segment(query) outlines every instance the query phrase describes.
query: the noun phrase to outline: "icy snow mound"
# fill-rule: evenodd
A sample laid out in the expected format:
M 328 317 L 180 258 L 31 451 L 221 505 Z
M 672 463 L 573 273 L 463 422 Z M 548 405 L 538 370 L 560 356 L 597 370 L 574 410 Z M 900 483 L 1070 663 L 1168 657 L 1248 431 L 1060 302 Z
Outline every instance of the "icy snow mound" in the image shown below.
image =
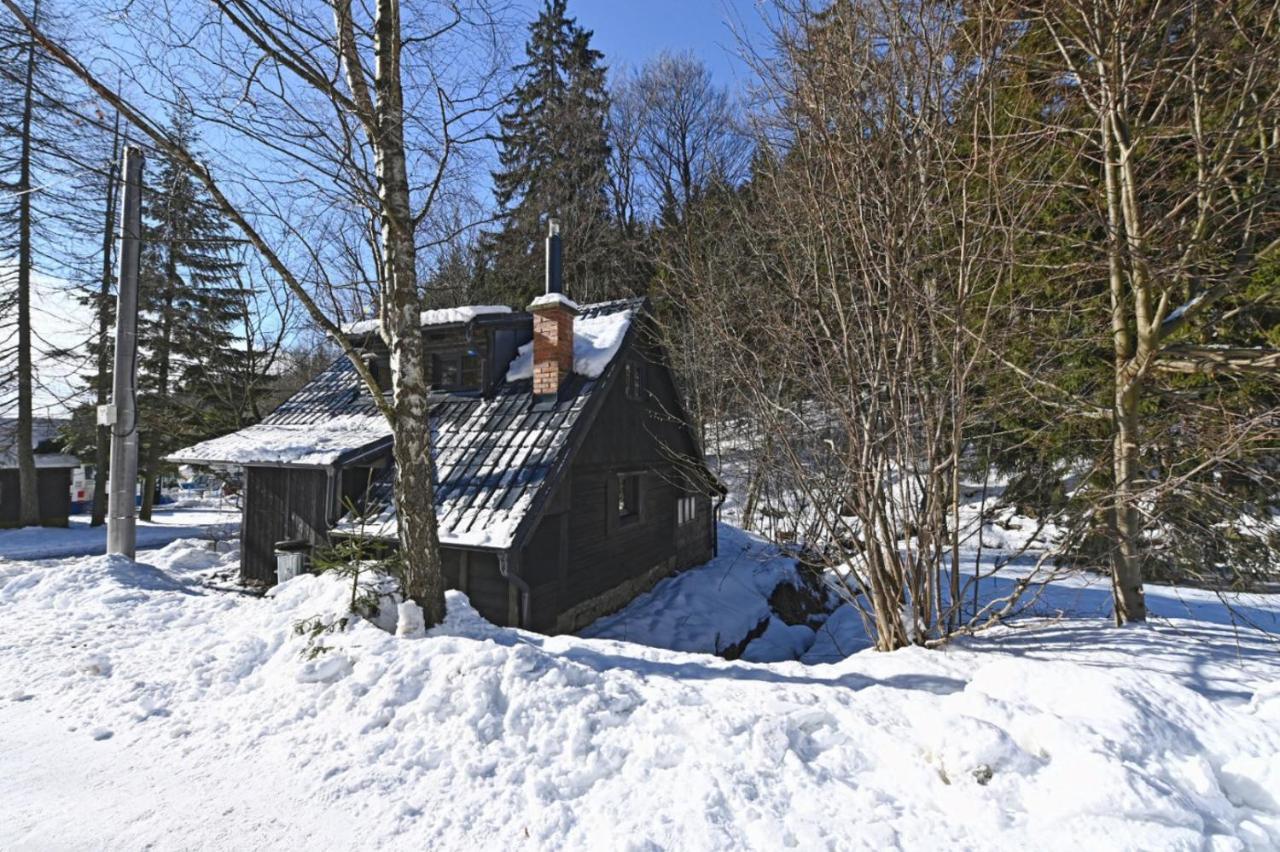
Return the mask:
M 0 575 L 0 607 L 14 604 L 55 609 L 75 609 L 87 607 L 108 607 L 124 603 L 136 603 L 164 593 L 191 594 L 201 575 L 208 570 L 237 563 L 237 553 L 233 550 L 213 551 L 209 542 L 191 539 L 179 539 L 159 550 L 142 553 L 138 562 L 119 555 L 102 555 L 37 565 L 22 562 L 23 570 L 12 570 Z
M 617 639 L 678 651 L 716 653 L 744 638 L 758 624 L 772 615 L 768 599 L 780 583 L 797 580 L 794 560 L 780 553 L 776 546 L 755 535 L 726 525 L 719 525 L 718 556 L 710 562 L 665 579 L 614 614 L 601 618 L 580 632 L 583 637 Z M 782 656 L 775 659 L 795 659 L 795 656 Z
M 850 606 L 836 608 L 831 629 L 818 621 L 806 624 L 787 624 L 772 611 L 769 599 L 781 584 L 801 585 L 794 558 L 763 538 L 722 523 L 718 527 L 718 555 L 712 561 L 666 578 L 619 610 L 590 624 L 579 633 L 584 637 L 622 640 L 675 651 L 723 654 L 730 648 L 741 648 L 740 659 L 751 662 L 768 663 L 802 659 L 808 662 L 833 662 L 869 645 L 864 630 Z M 818 658 L 810 660 L 810 650 L 821 642 Z

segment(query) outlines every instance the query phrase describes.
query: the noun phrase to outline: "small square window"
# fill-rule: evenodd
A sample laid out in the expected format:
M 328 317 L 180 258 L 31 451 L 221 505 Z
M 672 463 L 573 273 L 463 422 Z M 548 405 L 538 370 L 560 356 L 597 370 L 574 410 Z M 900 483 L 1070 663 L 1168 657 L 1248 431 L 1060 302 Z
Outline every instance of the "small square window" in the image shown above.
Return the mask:
M 461 358 L 456 355 L 434 355 L 433 360 L 433 387 L 440 389 L 456 388 L 460 383 L 461 377 Z
M 473 351 L 432 354 L 432 388 L 438 390 L 467 390 L 479 388 L 481 382 L 481 358 Z

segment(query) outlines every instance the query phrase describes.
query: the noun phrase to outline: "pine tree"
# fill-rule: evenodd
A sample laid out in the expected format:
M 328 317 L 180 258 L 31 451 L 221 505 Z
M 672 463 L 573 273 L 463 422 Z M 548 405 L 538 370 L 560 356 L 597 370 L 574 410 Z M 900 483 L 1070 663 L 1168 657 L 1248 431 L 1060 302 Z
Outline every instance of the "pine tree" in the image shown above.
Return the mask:
M 481 249 L 486 260 L 481 287 L 490 298 L 522 306 L 540 291 L 543 277 L 542 247 L 549 215 L 560 218 L 565 247 L 564 268 L 566 291 L 575 298 L 588 299 L 617 294 L 626 286 L 627 270 L 619 264 L 620 235 L 610 215 L 607 193 L 609 147 L 606 124 L 609 103 L 602 54 L 590 46 L 592 33 L 567 16 L 565 0 L 547 0 L 526 42 L 527 61 L 516 69 L 522 77 L 510 100 L 510 109 L 500 117 L 500 170 L 492 174 L 502 229 L 484 236 Z
M 236 371 L 244 350 L 243 341 L 237 342 L 236 324 L 241 314 L 239 286 L 235 283 L 238 264 L 229 251 L 233 244 L 226 221 L 216 211 L 204 191 L 189 172 L 170 159 L 156 158 L 144 191 L 144 239 L 139 291 L 140 318 L 139 401 L 141 437 L 140 470 L 144 483 L 141 517 L 148 519 L 164 454 L 176 448 L 227 430 L 219 420 L 218 389 L 228 375 Z M 197 142 L 189 117 L 177 110 L 170 117 L 169 133 L 182 148 L 190 149 Z

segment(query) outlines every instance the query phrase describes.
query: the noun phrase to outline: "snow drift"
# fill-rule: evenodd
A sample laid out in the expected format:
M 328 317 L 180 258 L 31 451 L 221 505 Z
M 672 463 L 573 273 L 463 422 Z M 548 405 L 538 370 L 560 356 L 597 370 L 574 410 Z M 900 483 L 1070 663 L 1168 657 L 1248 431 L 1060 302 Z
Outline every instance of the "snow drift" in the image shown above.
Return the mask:
M 236 558 L 179 541 L 138 564 L 112 557 L 11 565 L 0 580 L 0 812 L 0 846 L 74 848 L 156 845 L 271 847 L 280 845 L 468 848 L 815 848 L 1266 849 L 1280 844 L 1280 694 L 1275 646 L 1192 620 L 1139 630 L 1111 630 L 1094 621 L 1062 622 L 935 651 L 863 652 L 831 665 L 751 664 L 609 640 L 540 636 L 488 625 L 459 593 L 449 593 L 447 622 L 421 639 L 399 639 L 363 620 L 321 639 L 329 649 L 310 659 L 295 623 L 343 614 L 350 589 L 334 578 L 299 576 L 264 599 L 212 591 L 202 580 Z

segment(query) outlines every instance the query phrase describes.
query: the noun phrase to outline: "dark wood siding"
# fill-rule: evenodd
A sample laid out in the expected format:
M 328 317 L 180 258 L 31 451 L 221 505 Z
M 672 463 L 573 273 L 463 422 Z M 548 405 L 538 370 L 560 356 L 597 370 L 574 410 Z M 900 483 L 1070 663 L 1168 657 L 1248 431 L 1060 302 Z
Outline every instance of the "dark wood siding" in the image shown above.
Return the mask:
M 509 581 L 500 573 L 498 557 L 495 553 L 461 549 L 442 546 L 441 551 L 442 564 L 446 588 L 459 590 L 468 595 L 472 605 L 484 618 L 497 625 L 510 625 L 509 614 L 512 593 Z
M 71 468 L 39 468 L 37 472 L 38 499 L 41 524 L 45 526 L 67 526 L 69 522 Z M 1 469 L 0 474 L 0 527 L 14 527 L 19 523 L 20 511 L 19 478 L 17 469 Z
M 623 356 L 643 372 L 643 391 L 637 399 L 628 394 L 621 376 L 613 383 L 559 490 L 567 490 L 567 521 L 563 540 L 550 530 L 560 528 L 560 515 L 544 515 L 522 555 L 522 573 L 531 587 L 532 628 L 550 631 L 557 615 L 664 565 L 679 569 L 706 562 L 713 554 L 711 500 L 699 494 L 698 519 L 683 528 L 677 528 L 677 499 L 696 491 L 686 475 L 689 463 L 701 464 L 695 455 L 695 445 L 677 416 L 676 390 L 670 371 L 641 346 L 633 345 Z M 639 518 L 625 524 L 617 519 L 618 474 L 635 472 L 641 474 Z
M 241 570 L 243 579 L 268 584 L 276 583 L 274 547 L 277 542 L 290 539 L 306 539 L 317 545 L 326 543 L 329 525 L 327 472 L 322 470 L 257 467 L 247 467 L 245 471 Z
M 571 517 L 564 512 L 544 516 L 524 550 L 521 566 L 521 575 L 531 589 L 528 628 L 544 632 L 554 632 L 558 617 L 564 608 L 562 601 L 568 598 L 564 593 L 568 567 L 568 531 Z
M 489 552 L 467 551 L 465 557 L 467 567 L 465 588 L 460 589 L 467 594 L 473 607 L 486 619 L 498 625 L 509 625 L 508 613 L 511 593 L 509 581 L 501 574 L 497 555 Z

